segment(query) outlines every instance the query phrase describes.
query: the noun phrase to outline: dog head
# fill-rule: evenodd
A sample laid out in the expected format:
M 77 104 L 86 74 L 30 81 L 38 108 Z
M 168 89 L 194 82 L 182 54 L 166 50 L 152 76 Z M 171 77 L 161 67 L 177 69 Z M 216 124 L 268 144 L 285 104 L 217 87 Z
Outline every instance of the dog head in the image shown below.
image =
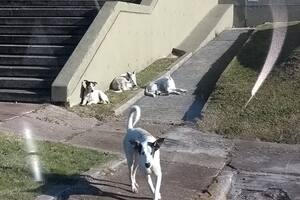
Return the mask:
M 149 174 L 150 173 L 150 169 L 153 165 L 156 151 L 159 150 L 160 147 L 164 141 L 164 138 L 160 138 L 153 142 L 144 141 L 146 142 L 140 142 L 136 140 L 129 142 L 133 145 L 134 149 L 139 153 L 140 160 L 139 158 L 140 164 L 141 166 L 145 167 L 145 168 Z
M 133 87 L 137 87 L 136 73 L 134 72 L 127 72 L 126 75 L 128 79 L 132 84 Z
M 85 87 L 87 92 L 89 93 L 94 91 L 95 89 L 96 84 L 97 86 L 97 82 L 93 81 L 84 80 L 86 87 Z

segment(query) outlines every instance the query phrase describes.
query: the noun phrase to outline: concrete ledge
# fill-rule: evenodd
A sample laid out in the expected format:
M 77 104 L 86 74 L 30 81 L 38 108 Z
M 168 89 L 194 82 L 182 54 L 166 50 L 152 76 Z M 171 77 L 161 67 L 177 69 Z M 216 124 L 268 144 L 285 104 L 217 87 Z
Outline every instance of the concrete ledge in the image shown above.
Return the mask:
M 115 109 L 114 110 L 114 114 L 118 116 L 119 115 L 123 114 L 125 110 L 126 110 L 141 98 L 144 96 L 144 89 L 138 89 L 140 90 L 136 95 L 120 106 Z M 169 70 L 158 78 L 156 79 L 158 79 L 169 74 L 171 74 L 177 69 L 184 63 L 192 56 L 192 53 L 186 53 L 182 56 L 172 64 L 171 63 L 170 70 Z M 150 96 L 149 98 L 151 98 Z
M 199 200 L 226 200 L 227 198 L 227 196 L 231 188 L 231 185 L 233 181 L 234 177 L 234 172 L 228 171 L 222 171 L 216 178 L 212 184 L 208 187 L 206 191 L 203 192 L 207 194 L 203 194 Z
M 121 2 L 106 2 L 82 39 L 52 85 L 52 101 L 57 102 L 67 102 L 71 106 L 78 104 L 80 101 L 80 94 L 81 84 L 84 79 L 94 80 L 99 83 L 99 89 L 106 90 L 113 78 L 121 73 L 134 70 L 139 71 L 143 69 L 158 58 L 168 56 L 172 49 L 180 44 L 191 32 L 199 22 L 213 8 L 217 5 L 218 0 L 192 0 L 188 2 L 179 0 L 144 0 L 141 5 Z

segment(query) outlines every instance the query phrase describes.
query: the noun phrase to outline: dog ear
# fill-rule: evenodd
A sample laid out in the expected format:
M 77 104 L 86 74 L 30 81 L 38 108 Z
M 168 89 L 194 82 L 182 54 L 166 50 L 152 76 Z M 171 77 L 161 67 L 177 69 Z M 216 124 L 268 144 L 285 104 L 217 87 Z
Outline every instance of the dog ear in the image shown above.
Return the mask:
M 95 82 L 91 82 L 95 85 L 94 86 L 98 84 L 98 83 L 94 81 Z
M 152 147 L 154 150 L 154 151 L 158 150 L 164 141 L 165 138 L 161 138 L 157 139 L 155 142 L 151 143 L 148 143 L 148 145 Z
M 135 140 L 131 140 L 129 141 L 131 145 L 132 145 L 134 149 L 138 151 L 140 154 L 142 146 L 141 145 L 139 141 Z

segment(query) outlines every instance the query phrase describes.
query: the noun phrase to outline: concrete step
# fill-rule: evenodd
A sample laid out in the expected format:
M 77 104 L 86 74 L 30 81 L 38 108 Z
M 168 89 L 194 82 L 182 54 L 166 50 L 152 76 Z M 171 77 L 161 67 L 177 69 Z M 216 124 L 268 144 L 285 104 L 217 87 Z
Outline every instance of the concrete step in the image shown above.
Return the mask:
M 35 66 L 1 66 L 0 64 L 0 72 L 1 76 L 6 77 L 22 77 L 41 78 L 55 78 L 59 72 L 60 70 L 60 68 L 55 67 Z
M 52 81 L 53 81 L 52 79 L 36 78 L 15 77 L 14 77 L 0 77 L 0 88 L 13 89 L 34 89 L 47 88 L 49 91 Z
M 77 34 L 79 35 L 30 35 L 32 34 L 24 35 L 20 35 L 18 34 L 14 35 L 0 34 L 0 44 L 7 44 L 32 45 L 75 45 L 81 40 L 82 36 L 83 35 Z
M 62 67 L 65 63 L 69 57 L 46 56 L 37 56 L 17 55 L 0 55 L 0 65 L 17 65 L 22 66 L 26 65 L 39 66 L 51 66 Z
M 62 8 L 64 7 L 58 8 L 10 8 L 6 8 L 0 7 L 0 16 L 3 17 L 26 17 L 24 16 L 31 17 L 73 17 L 90 16 L 94 16 L 98 13 L 98 9 L 96 8 Z
M 0 17 L 0 25 L 55 25 L 81 25 L 90 25 L 94 18 L 95 17 Z
M 90 25 L 100 9 L 106 1 L 100 0 L 0 0 L 0 97 L 0 101 L 44 102 L 50 101 L 51 91 L 51 84 Z M 124 0 L 127 2 L 139 3 L 139 0 Z
M 25 7 L 44 6 L 46 7 L 51 6 L 103 6 L 104 2 L 105 1 L 93 0 L 49 0 L 1 0 L 0 3 L 0 7 Z
M 4 25 L 0 26 L 0 34 L 45 34 L 49 35 L 53 34 L 55 35 L 64 34 L 62 35 L 71 34 L 81 34 L 81 35 L 85 33 L 88 27 L 89 26 L 8 26 L 10 25 L 2 26 Z
M 0 44 L 0 54 L 7 55 L 44 55 L 59 56 L 57 55 L 69 56 L 73 51 L 75 47 L 74 45 L 61 46 L 55 45 L 24 45 L 4 44 Z
M 45 90 L 25 90 L 7 89 L 0 89 L 0 101 L 13 102 L 33 102 L 37 103 L 42 102 L 50 102 L 50 91 L 49 89 Z

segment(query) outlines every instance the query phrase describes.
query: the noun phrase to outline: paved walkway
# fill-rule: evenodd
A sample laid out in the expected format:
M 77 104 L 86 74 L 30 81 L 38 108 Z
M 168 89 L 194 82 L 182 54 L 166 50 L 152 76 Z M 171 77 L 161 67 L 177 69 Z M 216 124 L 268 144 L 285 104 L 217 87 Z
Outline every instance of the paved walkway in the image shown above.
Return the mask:
M 187 89 L 186 95 L 160 96 L 156 98 L 146 97 L 141 98 L 136 104 L 140 106 L 142 110 L 142 120 L 160 123 L 180 124 L 182 121 L 195 121 L 196 119 L 201 117 L 201 112 L 208 96 L 208 94 L 219 76 L 223 71 L 248 37 L 247 30 L 232 30 L 230 31 L 225 31 L 207 45 L 198 51 L 185 63 L 171 75 L 175 81 L 177 87 Z
M 166 141 L 162 149 L 162 163 L 163 173 L 162 196 L 164 200 L 187 200 L 198 198 L 221 172 L 229 161 L 231 168 L 225 168 L 226 172 L 232 173 L 233 188 L 230 193 L 230 199 L 242 199 L 253 194 L 252 190 L 257 191 L 274 187 L 279 188 L 287 192 L 292 199 L 299 199 L 300 183 L 300 164 L 299 155 L 300 147 L 296 145 L 279 145 L 267 143 L 239 141 L 229 141 L 217 135 L 201 133 L 186 125 L 185 121 L 193 121 L 201 116 L 204 103 L 216 79 L 226 66 L 246 37 L 245 31 L 241 30 L 223 32 L 219 37 L 197 52 L 182 66 L 172 74 L 178 87 L 188 89 L 187 95 L 152 98 L 144 97 L 136 103 L 142 107 L 142 120 L 139 125 L 157 136 L 164 134 Z M 31 129 L 38 139 L 51 140 L 122 154 L 121 142 L 125 132 L 125 117 L 113 121 L 101 122 L 91 118 L 82 118 L 57 106 L 49 105 L 9 104 L 0 104 L 0 131 L 12 134 L 23 135 L 25 127 Z M 47 192 L 44 197 L 54 196 L 64 188 L 63 199 L 99 199 L 103 200 L 152 199 L 144 178 L 139 175 L 140 194 L 131 194 L 128 182 L 127 167 L 124 162 L 118 166 L 116 171 L 108 169 L 103 171 L 96 170 L 88 179 L 83 179 L 76 185 L 71 187 L 58 185 Z

